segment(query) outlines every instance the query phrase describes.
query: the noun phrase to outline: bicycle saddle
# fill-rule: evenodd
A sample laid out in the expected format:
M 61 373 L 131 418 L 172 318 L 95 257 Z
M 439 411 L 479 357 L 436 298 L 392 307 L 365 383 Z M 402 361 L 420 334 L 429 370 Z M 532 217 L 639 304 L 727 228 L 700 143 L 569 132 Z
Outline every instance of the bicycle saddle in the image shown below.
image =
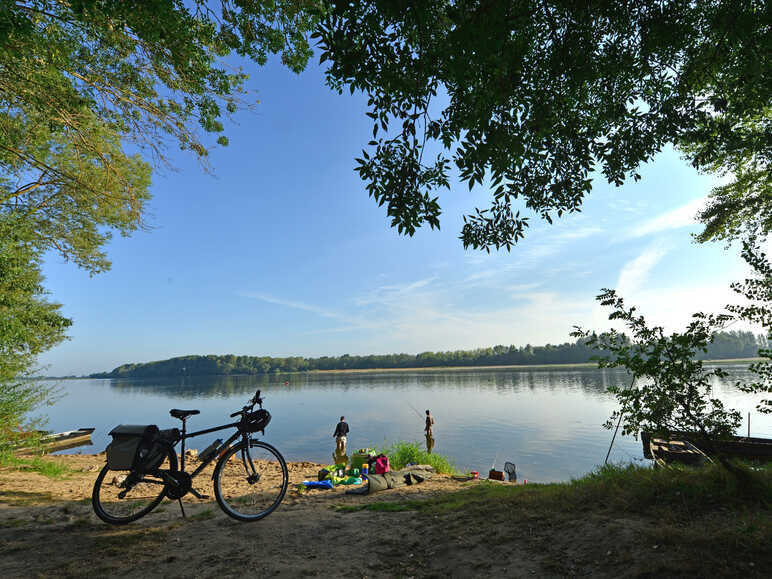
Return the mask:
M 170 416 L 183 420 L 189 416 L 198 414 L 201 412 L 198 410 L 190 410 L 174 409 L 170 409 Z

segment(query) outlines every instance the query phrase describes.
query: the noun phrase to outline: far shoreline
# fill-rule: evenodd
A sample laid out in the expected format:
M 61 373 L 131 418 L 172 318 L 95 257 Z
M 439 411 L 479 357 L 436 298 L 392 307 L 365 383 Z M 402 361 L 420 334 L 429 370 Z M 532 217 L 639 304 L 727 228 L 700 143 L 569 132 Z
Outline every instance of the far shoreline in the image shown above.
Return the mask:
M 584 363 L 526 364 L 514 365 L 485 365 L 463 366 L 435 366 L 391 368 L 339 369 L 298 371 L 273 373 L 255 374 L 236 373 L 232 374 L 196 374 L 145 376 L 138 377 L 132 376 L 108 376 L 102 377 L 80 376 L 48 376 L 27 378 L 30 380 L 44 380 L 125 379 L 132 379 L 139 380 L 144 379 L 196 377 L 205 376 L 220 377 L 229 376 L 233 377 L 250 376 L 261 377 L 297 375 L 306 374 L 352 374 L 385 373 L 423 372 L 440 371 L 457 372 L 464 371 L 530 369 L 539 369 L 560 368 L 564 369 L 577 368 L 598 368 L 598 364 L 594 362 L 586 362 Z M 766 358 L 756 357 L 752 358 L 708 359 L 702 362 L 708 364 L 738 364 L 760 362 Z
M 313 370 L 302 372 L 295 372 L 292 374 L 314 374 L 347 373 L 353 374 L 360 373 L 364 373 L 407 372 L 421 372 L 437 370 L 444 371 L 485 370 L 508 369 L 535 369 L 558 368 L 588 368 L 593 367 L 598 368 L 598 364 L 594 362 L 588 362 L 584 363 L 534 364 L 508 365 L 456 366 L 433 366 L 427 367 L 393 368 L 351 369 Z M 734 358 L 732 359 L 703 360 L 704 363 L 713 363 L 736 364 L 757 362 L 765 358 Z

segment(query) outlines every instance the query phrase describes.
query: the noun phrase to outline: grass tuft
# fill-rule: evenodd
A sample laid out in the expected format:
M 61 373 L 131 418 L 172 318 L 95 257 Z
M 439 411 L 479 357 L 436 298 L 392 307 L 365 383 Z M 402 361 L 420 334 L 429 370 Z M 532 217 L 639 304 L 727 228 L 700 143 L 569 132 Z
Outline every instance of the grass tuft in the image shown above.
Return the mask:
M 37 456 L 18 456 L 10 450 L 0 450 L 0 467 L 9 468 L 15 470 L 36 472 L 44 476 L 54 479 L 63 478 L 73 473 L 72 469 L 54 459 Z
M 398 470 L 411 463 L 418 464 L 428 464 L 434 467 L 437 472 L 443 474 L 457 474 L 458 472 L 451 458 L 435 453 L 430 454 L 416 442 L 399 441 L 394 443 L 390 447 L 380 449 L 381 453 L 388 455 L 391 469 Z

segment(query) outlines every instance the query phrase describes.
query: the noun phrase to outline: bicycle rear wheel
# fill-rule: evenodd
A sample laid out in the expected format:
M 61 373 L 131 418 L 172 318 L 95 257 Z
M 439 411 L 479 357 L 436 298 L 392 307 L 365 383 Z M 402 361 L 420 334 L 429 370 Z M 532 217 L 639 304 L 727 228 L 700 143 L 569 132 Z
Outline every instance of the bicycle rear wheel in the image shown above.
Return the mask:
M 106 464 L 95 481 L 92 494 L 92 506 L 97 516 L 107 523 L 117 525 L 126 524 L 136 520 L 152 511 L 163 499 L 166 495 L 166 484 L 160 474 L 164 471 L 177 471 L 177 459 L 176 454 L 172 448 L 168 448 L 162 463 L 155 469 L 148 473 L 138 473 L 134 471 L 120 471 L 110 470 Z
M 264 442 L 251 440 L 248 447 L 243 441 L 229 449 L 219 460 L 214 472 L 214 493 L 220 506 L 226 514 L 240 521 L 255 521 L 265 517 L 275 510 L 282 501 L 288 487 L 288 474 L 285 460 L 276 448 Z

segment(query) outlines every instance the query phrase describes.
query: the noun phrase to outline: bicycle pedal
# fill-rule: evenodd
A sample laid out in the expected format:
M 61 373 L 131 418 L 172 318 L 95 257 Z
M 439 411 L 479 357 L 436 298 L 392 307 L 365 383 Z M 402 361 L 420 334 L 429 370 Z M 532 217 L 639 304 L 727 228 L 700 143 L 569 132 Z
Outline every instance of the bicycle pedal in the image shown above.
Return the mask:
M 199 499 L 208 499 L 211 497 L 208 495 L 200 493 L 194 489 L 192 487 L 189 492 Z

